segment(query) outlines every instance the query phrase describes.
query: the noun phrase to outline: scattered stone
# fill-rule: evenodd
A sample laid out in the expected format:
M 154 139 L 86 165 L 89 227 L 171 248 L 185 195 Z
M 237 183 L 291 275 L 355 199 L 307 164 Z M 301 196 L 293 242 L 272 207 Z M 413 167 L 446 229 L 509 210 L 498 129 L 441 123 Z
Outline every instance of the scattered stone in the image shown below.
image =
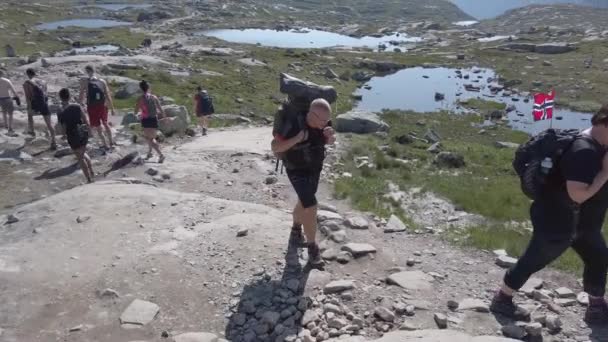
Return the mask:
M 240 228 L 237 232 L 237 237 L 244 237 L 248 235 L 248 228 L 245 228 L 244 227 Z
M 332 220 L 339 221 L 343 221 L 343 217 L 340 215 L 338 213 L 324 210 L 319 210 L 317 214 L 317 218 L 319 222 L 329 221 Z
M 355 258 L 358 258 L 377 251 L 375 247 L 369 244 L 361 243 L 349 243 L 343 246 L 342 246 L 341 250 L 344 251 L 350 252 Z
M 455 168 L 460 168 L 465 166 L 464 156 L 454 152 L 443 152 L 439 152 L 436 156 L 434 160 L 434 164 L 440 167 Z
M 405 321 L 407 322 L 402 323 L 400 327 L 399 326 L 399 330 L 406 331 L 414 331 L 419 329 L 414 325 L 412 323 Z
M 577 302 L 577 300 L 572 298 L 558 298 L 560 299 L 555 299 L 554 302 L 557 305 L 563 307 L 569 307 L 575 305 Z
M 548 66 L 547 67 L 553 66 L 553 63 L 549 61 L 546 60 L 542 62 L 543 67 L 544 66 Z
M 462 301 L 458 304 L 458 310 L 465 311 L 474 311 L 483 313 L 487 313 L 490 312 L 489 307 L 488 305 L 481 300 L 472 298 L 469 298 Z
M 350 262 L 353 258 L 353 256 L 350 252 L 344 251 L 340 251 L 342 252 L 339 252 L 336 258 L 336 261 L 341 264 L 345 264 Z
M 541 336 L 542 334 L 543 325 L 540 323 L 536 322 L 534 323 L 530 323 L 525 326 L 525 330 L 528 335 L 533 336 Z
M 458 309 L 460 304 L 457 302 L 453 300 L 449 300 L 447 303 L 447 308 L 453 311 L 454 311 Z
M 442 144 L 439 142 L 437 142 L 433 144 L 426 150 L 430 153 L 435 154 L 437 154 L 441 152 L 441 150 Z
M 341 231 L 336 231 L 330 234 L 330 239 L 335 242 L 337 243 L 341 243 L 345 242 L 347 238 L 346 233 L 344 230 L 339 230 Z
M 173 339 L 174 342 L 219 342 L 218 338 L 215 334 L 202 332 L 188 332 L 190 333 L 185 333 L 175 336 Z
M 115 299 L 120 297 L 118 292 L 117 291 L 110 288 L 108 288 L 98 292 L 98 296 L 101 298 L 111 298 Z
M 339 280 L 337 281 L 333 281 L 326 285 L 325 285 L 324 289 L 324 293 L 328 294 L 339 293 L 344 291 L 351 290 L 354 288 L 354 282 L 351 280 Z
M 76 222 L 80 224 L 86 222 L 90 220 L 92 218 L 89 216 L 78 216 L 76 220 Z
M 551 292 L 547 290 L 536 290 L 534 291 L 533 292 L 533 298 L 536 300 L 541 302 L 542 303 L 547 303 L 551 302 L 552 298 L 551 295 L 550 297 Z
M 369 229 L 369 222 L 364 217 L 358 216 L 353 216 L 355 217 L 351 217 L 347 218 L 345 222 L 347 226 L 353 229 L 360 229 L 362 230 Z
M 321 257 L 326 260 L 336 260 L 336 259 L 338 256 L 338 251 L 332 248 L 330 248 L 322 252 Z
M 505 337 L 511 338 L 519 340 L 523 339 L 526 335 L 527 333 L 525 328 L 521 326 L 513 324 L 509 324 L 511 325 L 506 325 L 502 327 L 502 332 Z
M 330 328 L 341 329 L 345 327 L 349 324 L 347 320 L 343 318 L 335 317 L 332 318 L 328 320 L 328 325 Z
M 189 127 L 185 130 L 185 134 L 190 137 L 192 137 L 196 136 L 196 132 L 194 128 Z
M 550 333 L 556 333 L 560 331 L 561 331 L 562 325 L 563 325 L 561 319 L 556 315 L 548 315 L 546 319 L 546 326 Z
M 498 148 L 511 149 L 515 149 L 519 147 L 519 144 L 516 143 L 506 142 L 497 141 L 494 145 Z
M 390 310 L 384 307 L 376 307 L 374 311 L 374 315 L 379 318 L 383 321 L 391 323 L 393 323 L 395 319 L 395 314 Z
M 158 169 L 154 168 L 148 168 L 150 169 L 146 170 L 146 174 L 150 175 L 151 176 L 155 176 L 159 174 L 159 173 Z
M 405 271 L 403 272 L 395 273 L 391 275 L 387 278 L 387 282 L 401 287 L 407 290 L 428 290 L 432 289 L 432 282 L 434 279 L 433 277 L 421 271 Z
M 445 99 L 445 94 L 437 92 L 435 94 L 435 101 L 441 101 Z
M 448 320 L 446 315 L 441 313 L 435 313 L 434 316 L 434 320 L 436 324 L 439 329 L 447 329 L 448 325 Z
M 126 324 L 145 325 L 151 322 L 156 316 L 160 310 L 159 306 L 153 303 L 145 301 L 139 299 L 135 299 L 126 309 L 120 316 L 120 320 L 121 324 Z
M 357 111 L 352 111 L 347 113 L 339 115 L 336 120 L 336 131 L 342 133 L 348 133 L 365 134 L 379 132 L 387 132 L 389 129 L 389 125 L 380 119 L 378 115 L 374 113 Z
M 69 329 L 69 332 L 73 332 L 80 331 L 83 329 L 83 325 L 81 324 L 76 326 L 75 326 Z
M 315 323 L 319 321 L 320 319 L 316 311 L 312 310 L 306 310 L 302 318 L 302 326 L 306 326 L 310 323 Z
M 589 295 L 585 292 L 580 292 L 577 296 L 577 301 L 580 305 L 587 306 L 589 305 Z
M 524 285 L 520 290 L 521 292 L 525 293 L 525 294 L 530 297 L 534 295 L 533 294 L 534 290 L 540 289 L 544 285 L 544 281 L 542 279 L 538 278 L 530 278 Z
M 14 214 L 10 214 L 7 216 L 7 220 L 5 224 L 13 224 L 19 222 L 19 220 Z
M 405 225 L 397 216 L 393 215 L 391 215 L 388 222 L 385 227 L 384 230 L 385 233 L 390 233 L 401 232 L 406 231 L 407 227 Z
M 497 257 L 496 261 L 496 265 L 503 268 L 509 268 L 513 267 L 517 263 L 517 259 L 510 257 L 506 255 L 502 255 L 502 256 Z
M 573 291 L 568 288 L 564 287 L 561 287 L 557 289 L 556 288 L 555 292 L 559 299 L 560 298 L 565 298 L 574 299 L 577 297 L 575 293 Z
M 267 176 L 265 180 L 265 184 L 268 185 L 276 184 L 278 182 L 278 178 L 275 176 Z

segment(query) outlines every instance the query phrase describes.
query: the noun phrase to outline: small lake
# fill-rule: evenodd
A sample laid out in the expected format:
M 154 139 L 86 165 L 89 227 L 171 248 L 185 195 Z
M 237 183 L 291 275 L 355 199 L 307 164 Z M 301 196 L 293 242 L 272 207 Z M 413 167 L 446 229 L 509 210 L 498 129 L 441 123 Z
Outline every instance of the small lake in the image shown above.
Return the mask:
M 391 52 L 398 45 L 404 43 L 412 43 L 421 41 L 421 38 L 411 37 L 404 34 L 396 34 L 379 37 L 368 36 L 357 38 L 326 31 L 303 29 L 305 30 L 299 30 L 279 31 L 267 29 L 223 29 L 200 32 L 199 34 L 224 40 L 228 42 L 250 44 L 258 44 L 269 47 L 290 48 L 326 48 L 343 46 L 348 47 L 365 47 L 377 49 L 381 45 L 386 45 Z
M 113 52 L 117 51 L 121 48 L 120 47 L 115 45 L 106 44 L 104 45 L 89 46 L 87 47 L 75 48 L 71 49 L 73 50 L 78 54 L 102 53 L 109 52 Z
M 487 19 L 499 16 L 512 9 L 523 7 L 535 4 L 574 4 L 599 8 L 608 8 L 608 1 L 604 0 L 450 0 L 455 4 L 463 11 L 475 18 L 480 19 Z
M 60 27 L 76 27 L 93 29 L 114 27 L 131 25 L 132 23 L 128 22 L 112 20 L 90 18 L 92 19 L 74 19 L 64 20 L 46 23 L 36 26 L 37 30 L 54 30 Z
M 402 70 L 390 75 L 373 78 L 355 93 L 362 96 L 362 100 L 355 106 L 361 110 L 379 112 L 385 109 L 409 110 L 419 112 L 435 112 L 444 110 L 459 113 L 467 112 L 457 102 L 476 98 L 504 103 L 511 107 L 511 111 L 506 115 L 511 128 L 533 134 L 549 128 L 549 121 L 534 122 L 532 116 L 533 98 L 519 95 L 511 96 L 508 91 L 500 90 L 496 91 L 497 84 L 497 76 L 493 70 L 476 68 L 472 69 L 426 68 L 417 67 Z M 585 128 L 590 126 L 591 114 L 576 112 L 565 109 L 555 108 L 553 126 L 557 128 Z M 436 101 L 434 96 L 438 92 L 445 96 L 444 100 Z M 372 86 L 366 90 L 365 86 Z

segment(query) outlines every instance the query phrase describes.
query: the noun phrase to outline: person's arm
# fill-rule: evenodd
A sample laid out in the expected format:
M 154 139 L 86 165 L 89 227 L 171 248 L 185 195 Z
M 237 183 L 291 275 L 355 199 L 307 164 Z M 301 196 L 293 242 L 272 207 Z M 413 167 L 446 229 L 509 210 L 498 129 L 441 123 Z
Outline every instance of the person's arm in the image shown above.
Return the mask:
M 605 185 L 608 180 L 608 152 L 604 157 L 602 164 L 602 168 L 593 179 L 592 183 L 588 183 L 574 180 L 567 180 L 566 185 L 568 194 L 571 199 L 578 204 L 582 204 L 583 203 L 592 197 Z M 579 164 L 578 167 L 584 167 L 584 164 Z
M 115 110 L 113 102 L 113 97 L 112 99 L 111 91 L 106 81 L 104 80 L 102 80 L 102 81 L 104 85 L 104 89 L 106 97 L 107 102 L 111 110 L 111 114 L 114 115 L 115 115 Z
M 18 95 L 11 81 L 9 80 L 8 79 L 8 83 L 10 91 L 12 92 L 14 97 L 18 97 Z
M 88 90 L 86 86 L 86 81 L 83 79 L 81 79 L 80 83 L 79 100 L 80 101 L 78 101 L 81 106 L 84 106 L 85 102 L 84 101 Z
M 325 144 L 332 145 L 335 143 L 336 139 L 335 134 L 335 130 L 330 126 L 323 128 L 323 133 L 325 140 Z
M 271 143 L 271 150 L 275 153 L 281 153 L 287 151 L 297 144 L 301 142 L 306 140 L 307 136 L 307 131 L 303 130 L 295 136 L 291 138 L 287 139 L 281 139 L 277 137 L 274 138 Z
M 164 119 L 166 116 L 163 109 L 159 99 L 156 95 L 154 98 L 155 105 L 157 106 L 158 113 L 159 112 L 161 115 L 161 119 Z
M 80 108 L 81 117 L 82 121 L 90 128 L 90 124 L 88 118 L 83 109 L 81 105 Z
M 31 100 L 30 85 L 27 83 L 30 81 L 26 81 L 23 85 L 23 87 L 26 103 L 28 111 L 31 110 Z

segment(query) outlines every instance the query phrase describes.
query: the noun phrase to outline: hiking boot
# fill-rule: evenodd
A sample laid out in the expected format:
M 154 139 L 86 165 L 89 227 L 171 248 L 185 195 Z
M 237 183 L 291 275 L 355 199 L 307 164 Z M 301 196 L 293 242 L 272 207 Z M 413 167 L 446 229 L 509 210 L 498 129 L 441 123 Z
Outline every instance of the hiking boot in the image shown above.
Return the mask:
M 519 321 L 530 321 L 530 313 L 526 310 L 517 306 L 513 301 L 513 297 L 503 294 L 500 290 L 494 297 L 490 306 L 490 311 L 494 313 L 499 314 L 508 318 Z
M 205 128 L 203 128 L 202 135 L 205 136 L 207 135 L 207 129 Z
M 52 142 L 50 146 L 50 150 L 53 151 L 57 150 L 57 146 L 56 142 Z
M 324 262 L 321 256 L 321 253 L 318 245 L 314 242 L 308 244 L 308 262 L 311 266 L 316 267 L 320 267 L 324 266 Z
M 605 300 L 603 300 L 596 304 L 590 304 L 586 312 L 584 319 L 585 322 L 590 325 L 604 325 L 608 324 L 608 305 Z
M 164 155 L 160 155 L 158 159 L 158 164 L 162 164 L 165 160 L 165 156 Z

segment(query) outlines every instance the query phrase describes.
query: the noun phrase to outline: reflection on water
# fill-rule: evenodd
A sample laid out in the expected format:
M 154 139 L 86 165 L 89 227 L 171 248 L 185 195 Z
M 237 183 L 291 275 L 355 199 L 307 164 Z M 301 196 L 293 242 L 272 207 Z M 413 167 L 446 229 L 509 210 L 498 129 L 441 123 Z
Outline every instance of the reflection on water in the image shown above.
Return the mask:
M 92 28 L 90 29 L 113 27 L 130 25 L 133 23 L 120 21 L 103 19 L 96 19 L 73 19 L 57 21 L 46 23 L 41 24 L 35 27 L 39 30 L 54 30 L 60 27 L 70 27 Z
M 459 70 L 446 68 L 422 68 L 418 67 L 403 70 L 391 75 L 373 78 L 355 93 L 362 96 L 362 100 L 357 104 L 357 109 L 378 112 L 384 109 L 392 109 L 409 110 L 419 112 L 435 112 L 445 110 L 460 113 L 466 112 L 457 102 L 476 98 L 505 103 L 510 107 L 506 118 L 512 128 L 533 134 L 541 131 L 549 127 L 549 121 L 533 123 L 532 114 L 533 100 L 529 97 L 517 95 L 513 97 L 509 91 L 505 91 L 496 81 L 497 76 L 493 70 L 476 68 Z M 590 114 L 577 112 L 566 109 L 555 108 L 553 126 L 559 128 L 584 128 L 590 125 Z M 444 96 L 443 100 L 435 101 L 435 93 L 439 93 Z
M 203 35 L 213 37 L 234 43 L 257 44 L 264 46 L 286 48 L 326 48 L 339 46 L 379 48 L 377 47 L 383 44 L 388 47 L 402 43 L 409 43 L 422 41 L 416 37 L 412 37 L 402 34 L 397 34 L 379 37 L 373 37 L 369 36 L 357 38 L 330 32 L 315 30 L 298 30 L 280 31 L 265 29 L 246 29 L 242 30 L 234 29 L 223 29 L 200 32 Z

